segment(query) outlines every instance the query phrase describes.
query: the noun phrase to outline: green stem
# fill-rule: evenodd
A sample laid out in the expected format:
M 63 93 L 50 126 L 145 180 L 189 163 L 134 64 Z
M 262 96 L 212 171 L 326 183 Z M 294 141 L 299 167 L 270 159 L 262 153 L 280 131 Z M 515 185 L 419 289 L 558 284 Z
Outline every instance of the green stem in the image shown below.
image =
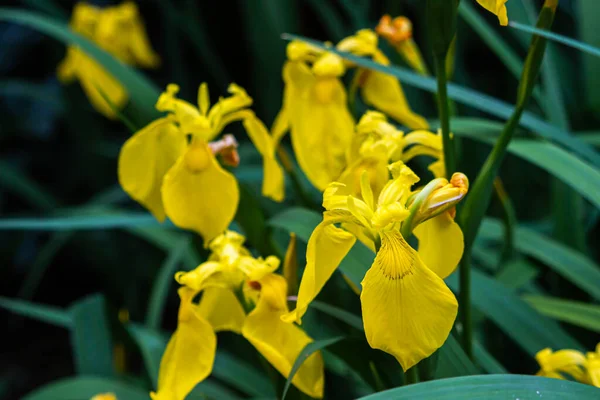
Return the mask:
M 500 264 L 504 264 L 514 257 L 514 231 L 517 224 L 517 219 L 515 210 L 511 200 L 504 188 L 502 181 L 499 177 L 496 177 L 494 181 L 494 187 L 498 198 L 503 208 L 504 214 L 503 218 L 505 227 L 504 242 L 500 260 Z
M 409 385 L 411 384 L 418 383 L 419 381 L 417 366 L 418 365 L 416 365 L 406 371 L 404 375 L 405 377 L 405 385 Z
M 473 338 L 472 314 L 471 303 L 471 289 L 471 256 L 470 247 L 465 246 L 463 257 L 460 264 L 459 277 L 459 292 L 460 318 L 462 325 L 461 343 L 466 355 L 471 359 L 473 358 Z
M 451 176 L 456 170 L 455 152 L 453 140 L 450 134 L 449 105 L 447 91 L 447 79 L 445 57 L 434 53 L 434 61 L 437 80 L 437 97 L 438 110 L 442 134 L 444 157 L 446 172 L 447 177 Z
M 459 303 L 461 311 L 461 320 L 463 329 L 462 340 L 463 350 L 472 359 L 472 324 L 470 294 L 471 268 L 471 247 L 481 222 L 491 200 L 493 182 L 506 151 L 508 145 L 515 131 L 523 111 L 522 107 L 517 107 L 510 119 L 505 126 L 503 131 L 483 166 L 468 195 L 461 213 L 461 226 L 464 236 L 464 252 L 460 265 L 459 290 Z

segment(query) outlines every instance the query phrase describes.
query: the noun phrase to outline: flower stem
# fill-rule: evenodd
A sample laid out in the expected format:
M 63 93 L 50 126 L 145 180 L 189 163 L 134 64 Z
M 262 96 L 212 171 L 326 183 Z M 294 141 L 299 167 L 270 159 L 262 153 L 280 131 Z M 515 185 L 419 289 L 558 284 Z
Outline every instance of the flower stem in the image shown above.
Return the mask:
M 406 371 L 404 375 L 405 377 L 405 385 L 409 385 L 411 384 L 418 383 L 419 381 L 417 366 L 418 365 L 416 365 Z
M 459 278 L 459 293 L 460 317 L 462 328 L 461 343 L 466 355 L 471 359 L 473 358 L 472 340 L 473 336 L 471 298 L 471 261 L 471 253 L 470 248 L 465 245 L 465 250 L 460 263 Z
M 449 104 L 447 92 L 447 78 L 445 57 L 438 54 L 434 54 L 434 61 L 437 80 L 437 101 L 440 124 L 442 132 L 442 136 L 446 176 L 449 177 L 456 171 L 456 167 L 454 143 L 450 133 L 449 110 Z

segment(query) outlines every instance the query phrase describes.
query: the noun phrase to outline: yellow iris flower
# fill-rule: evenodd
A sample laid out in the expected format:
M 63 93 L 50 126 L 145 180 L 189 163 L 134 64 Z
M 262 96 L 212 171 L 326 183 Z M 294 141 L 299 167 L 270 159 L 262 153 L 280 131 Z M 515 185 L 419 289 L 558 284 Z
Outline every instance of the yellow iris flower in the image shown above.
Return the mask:
M 539 351 L 536 356 L 540 369 L 536 375 L 541 376 L 558 379 L 566 379 L 571 378 L 579 382 L 588 384 L 593 386 L 600 387 L 600 343 L 598 343 L 595 352 L 589 352 L 585 355 L 579 351 L 567 349 L 554 352 L 548 348 Z
M 94 42 L 101 48 L 128 65 L 150 68 L 156 67 L 160 62 L 159 56 L 153 51 L 148 38 L 136 4 L 129 0 L 117 6 L 99 8 L 83 2 L 77 3 L 74 9 L 70 23 L 71 29 Z M 107 117 L 112 119 L 117 118 L 112 107 L 122 108 L 128 100 L 128 94 L 124 87 L 99 64 L 80 50 L 77 46 L 69 46 L 65 58 L 58 67 L 57 74 L 62 82 L 66 83 L 78 79 L 94 108 Z M 106 102 L 105 96 L 109 99 L 110 103 Z
M 507 10 L 505 4 L 508 0 L 476 0 L 482 7 L 496 15 L 498 17 L 500 25 L 504 26 L 508 25 L 508 21 Z
M 216 331 L 230 331 L 243 335 L 284 377 L 288 376 L 296 359 L 302 350 L 312 339 L 297 326 L 283 322 L 280 317 L 287 312 L 287 282 L 282 276 L 272 273 L 278 268 L 279 260 L 272 256 L 264 260 L 253 258 L 244 246 L 244 237 L 234 232 L 229 231 L 214 239 L 209 246 L 212 252 L 209 260 L 190 272 L 178 272 L 174 278 L 183 286 L 178 290 L 181 301 L 177 329 L 171 338 L 161 360 L 157 392 L 150 395 L 153 400 L 183 400 L 191 390 L 211 373 L 217 346 Z M 321 354 L 317 352 L 308 357 L 294 376 L 292 382 L 298 389 L 312 397 L 321 398 L 323 394 L 324 376 L 324 367 Z M 199 304 L 193 300 L 201 293 Z
M 220 100 L 211 108 L 207 84 L 202 84 L 199 89 L 197 107 L 175 96 L 179 89 L 177 85 L 171 84 L 159 98 L 156 105 L 157 110 L 168 112 L 167 116 L 156 120 L 134 134 L 123 146 L 119 158 L 118 176 L 122 187 L 130 196 L 152 212 L 159 221 L 163 221 L 167 215 L 175 225 L 198 232 L 207 243 L 225 230 L 232 221 L 238 206 L 239 192 L 236 179 L 233 175 L 221 167 L 214 153 L 221 154 L 225 163 L 228 154 L 235 152 L 236 141 L 230 136 L 219 142 L 209 143 L 218 136 L 226 126 L 235 121 L 241 121 L 248 135 L 263 158 L 264 172 L 262 194 L 276 201 L 281 201 L 284 196 L 284 181 L 283 172 L 275 157 L 275 149 L 272 138 L 264 125 L 249 108 L 253 101 L 242 88 L 234 84 L 229 87 L 230 96 Z M 235 164 L 237 160 L 237 153 L 228 158 Z
M 387 121 L 386 116 L 380 112 L 368 111 L 361 118 L 357 125 L 346 157 L 347 161 L 347 166 L 336 181 L 346 184 L 353 195 L 360 195 L 360 176 L 365 169 L 368 173 L 375 197 L 377 197 L 389 178 L 388 164 L 398 161 L 408 162 L 415 157 L 424 155 L 437 159 L 428 166 L 435 178 L 445 177 L 445 169 L 443 159 L 442 135 L 423 130 L 418 130 L 406 134 Z
M 354 121 L 348 109 L 346 91 L 340 79 L 345 73 L 348 66 L 343 59 L 336 55 L 314 47 L 302 42 L 292 41 L 287 48 L 287 61 L 283 68 L 283 78 L 285 85 L 283 106 L 272 127 L 272 132 L 277 144 L 289 129 L 291 136 L 292 144 L 300 166 L 312 184 L 320 190 L 324 190 L 328 184 L 338 179 L 346 164 L 345 155 L 351 142 L 354 128 Z M 412 111 L 407 102 L 399 82 L 396 78 L 374 71 L 360 70 L 360 87 L 363 98 L 366 103 L 389 114 L 403 124 L 415 128 L 427 128 L 426 120 Z M 377 36 L 371 30 L 363 30 L 354 35 L 343 40 L 336 46 L 340 50 L 350 52 L 360 56 L 370 56 L 378 63 L 389 65 L 389 61 L 377 47 Z
M 375 260 L 362 281 L 361 301 L 365 333 L 370 346 L 393 354 L 405 371 L 431 354 L 444 343 L 452 327 L 458 308 L 455 297 L 443 281 L 456 267 L 463 253 L 462 232 L 452 218 L 448 218 L 447 208 L 457 203 L 467 193 L 468 185 L 463 174 L 455 174 L 450 183 L 441 177 L 433 181 L 415 195 L 410 188 L 420 179 L 403 163 L 399 161 L 389 166 L 392 176 L 376 198 L 366 170 L 361 176 L 361 198 L 354 197 L 346 185 L 337 182 L 331 183 L 323 195 L 323 221 L 315 228 L 308 242 L 307 262 L 299 289 L 296 309 L 282 317 L 287 322 L 300 322 L 310 303 L 317 295 L 354 244 L 357 237 L 377 250 Z M 400 231 L 403 224 L 409 224 L 410 232 L 416 226 L 415 234 L 419 240 L 419 250 L 414 250 L 407 242 Z

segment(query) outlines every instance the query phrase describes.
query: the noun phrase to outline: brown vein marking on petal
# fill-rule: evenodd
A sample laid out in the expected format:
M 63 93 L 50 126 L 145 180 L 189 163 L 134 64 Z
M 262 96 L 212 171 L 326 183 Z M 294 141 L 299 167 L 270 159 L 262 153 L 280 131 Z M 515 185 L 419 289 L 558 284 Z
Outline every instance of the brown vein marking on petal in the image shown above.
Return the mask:
M 392 280 L 401 279 L 408 275 L 412 275 L 414 272 L 413 268 L 416 261 L 416 253 L 404 239 L 399 232 L 381 232 L 382 243 L 381 247 L 373 263 L 382 270 L 383 275 Z

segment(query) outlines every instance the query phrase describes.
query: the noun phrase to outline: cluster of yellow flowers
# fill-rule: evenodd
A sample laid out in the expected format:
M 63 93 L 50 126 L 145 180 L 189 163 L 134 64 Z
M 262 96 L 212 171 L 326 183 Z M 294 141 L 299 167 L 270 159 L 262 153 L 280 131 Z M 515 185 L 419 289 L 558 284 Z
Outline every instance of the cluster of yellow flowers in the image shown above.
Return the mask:
M 274 273 L 281 263 L 277 257 L 270 256 L 265 259 L 254 258 L 244 246 L 244 237 L 234 231 L 227 231 L 210 242 L 211 255 L 208 260 L 192 271 L 176 273 L 175 279 L 183 286 L 178 291 L 181 302 L 179 310 L 178 326 L 167 346 L 161 362 L 157 392 L 150 395 L 155 400 L 183 399 L 195 386 L 210 374 L 216 353 L 216 331 L 230 331 L 243 335 L 283 376 L 288 376 L 296 359 L 302 350 L 312 339 L 297 326 L 283 322 L 280 317 L 288 312 L 287 299 L 287 283 L 284 277 Z M 323 397 L 324 367 L 320 352 L 308 357 L 291 381 L 298 389 L 313 397 Z M 198 304 L 193 300 L 200 292 L 202 296 Z
M 548 348 L 542 350 L 536 354 L 536 359 L 540 366 L 540 370 L 537 375 L 551 378 L 562 379 L 573 379 L 579 382 L 595 386 L 600 388 L 600 343 L 598 343 L 595 352 L 589 352 L 585 355 L 579 351 L 567 349 L 554 352 Z
M 156 109 L 167 114 L 135 133 L 122 147 L 118 170 L 119 180 L 124 190 L 162 222 L 167 216 L 177 226 L 198 232 L 211 252 L 209 259 L 190 272 L 177 272 L 180 302 L 177 327 L 162 357 L 157 391 L 150 396 L 154 399 L 182 399 L 211 373 L 216 351 L 216 332 L 227 330 L 243 335 L 283 376 L 288 376 L 299 353 L 312 340 L 297 324 L 358 239 L 377 254 L 364 278 L 360 295 L 366 338 L 370 345 L 394 356 L 405 371 L 436 351 L 446 340 L 455 321 L 458 305 L 455 297 L 443 280 L 454 271 L 463 254 L 463 234 L 454 220 L 456 204 L 468 194 L 469 181 L 461 172 L 446 176 L 441 136 L 428 131 L 428 122 L 409 107 L 398 79 L 383 73 L 357 68 L 351 85 L 359 89 L 363 102 L 379 111 L 368 111 L 356 123 L 348 107 L 348 96 L 341 79 L 349 69 L 358 67 L 337 55 L 298 41 L 289 43 L 283 72 L 284 102 L 270 132 L 250 109 L 252 98 L 240 87 L 231 83 L 228 96 L 211 106 L 206 83 L 199 86 L 197 106 L 176 97 L 178 86 L 171 83 L 157 100 Z M 309 239 L 304 270 L 294 311 L 287 308 L 287 279 L 275 273 L 281 261 L 275 257 L 255 258 L 244 246 L 244 236 L 228 230 L 238 206 L 239 193 L 235 177 L 220 165 L 236 166 L 240 163 L 235 137 L 221 134 L 227 125 L 239 120 L 264 161 L 263 195 L 280 202 L 284 196 L 283 172 L 274 154 L 288 130 L 298 163 L 312 184 L 323 192 L 323 219 Z M 119 6 L 100 9 L 81 3 L 75 8 L 71 26 L 125 63 L 149 67 L 156 66 L 159 58 L 150 47 L 135 5 L 128 1 Z M 378 36 L 386 38 L 418 73 L 429 74 L 418 49 L 412 40 L 412 27 L 408 19 L 383 17 L 375 32 L 366 28 L 339 42 L 335 48 L 387 66 L 390 62 L 378 47 Z M 128 95 L 121 85 L 94 61 L 73 46 L 58 71 L 62 79 L 78 78 L 94 106 L 107 116 L 114 117 L 113 107 L 122 108 Z M 562 379 L 564 372 L 579 381 L 598 385 L 600 373 L 600 348 L 586 356 L 573 350 L 542 351 L 536 356 L 542 368 L 538 374 Z M 301 391 L 313 397 L 323 397 L 323 359 L 318 351 L 306 359 L 291 382 Z M 414 186 L 421 180 L 405 163 L 422 154 L 435 160 L 428 166 L 434 178 L 423 186 Z M 482 6 L 497 15 L 502 25 L 507 25 L 505 0 L 477 0 Z M 406 134 L 388 121 L 386 115 L 414 130 Z M 417 245 L 414 249 L 407 240 L 414 234 Z M 110 393 L 95 398 L 114 398 Z
M 160 62 L 159 56 L 153 51 L 147 36 L 136 4 L 131 1 L 126 1 L 120 5 L 111 7 L 99 8 L 83 2 L 77 3 L 74 9 L 70 23 L 71 29 L 94 42 L 101 48 L 111 54 L 119 60 L 128 65 L 152 68 L 157 67 Z M 98 111 L 107 117 L 113 120 L 116 116 L 113 108 L 120 109 L 127 103 L 128 94 L 124 87 L 98 63 L 84 53 L 77 46 L 69 46 L 66 57 L 58 67 L 58 78 L 65 83 L 78 79 L 91 103 Z

